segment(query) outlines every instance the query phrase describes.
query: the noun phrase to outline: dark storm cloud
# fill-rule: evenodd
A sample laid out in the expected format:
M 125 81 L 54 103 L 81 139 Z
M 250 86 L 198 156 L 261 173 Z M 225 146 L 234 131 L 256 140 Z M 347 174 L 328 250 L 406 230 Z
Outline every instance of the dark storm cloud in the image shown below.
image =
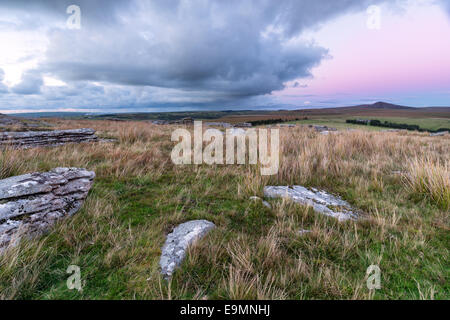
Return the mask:
M 252 1 L 230 0 L 225 1 L 137 0 L 3 0 L 0 4 L 0 10 L 24 12 L 21 29 L 27 26 L 34 29 L 38 20 L 40 25 L 48 23 L 47 34 L 49 42 L 44 61 L 36 68 L 43 74 L 53 76 L 67 82 L 100 82 L 105 85 L 130 86 L 133 90 L 121 88 L 119 98 L 131 103 L 146 103 L 153 99 L 167 99 L 171 102 L 205 103 L 237 101 L 270 93 L 284 88 L 286 82 L 299 78 L 311 76 L 311 69 L 327 57 L 327 49 L 297 38 L 306 28 L 315 27 L 338 15 L 357 10 L 364 10 L 368 5 L 382 1 L 372 0 L 256 0 Z M 12 92 L 27 94 L 38 93 L 43 80 L 35 73 L 25 75 L 22 83 L 12 88 Z M 73 3 L 81 7 L 81 30 L 71 30 L 61 27 L 67 18 L 66 8 Z M 57 89 L 44 91 L 60 100 L 72 87 L 67 90 Z M 111 96 L 114 92 L 104 91 Z M 148 88 L 142 91 L 139 87 Z
M 22 16 L 22 19 L 26 20 L 30 27 L 35 27 L 34 23 L 37 21 L 44 23 L 46 18 L 51 19 L 57 19 L 63 21 L 67 19 L 66 9 L 71 5 L 78 5 L 83 11 L 83 18 L 87 24 L 100 24 L 114 22 L 114 19 L 117 15 L 117 11 L 128 7 L 130 0 L 2 0 L 0 3 L 0 8 L 8 10 L 12 12 L 17 11 L 29 14 Z
M 43 91 L 43 96 L 44 94 L 45 99 L 52 100 L 63 100 L 69 97 L 76 97 L 82 92 L 84 97 L 91 99 L 97 97 L 103 97 L 105 93 L 104 87 L 97 85 L 89 83 L 81 83 L 73 83 L 67 86 L 51 87 L 45 87 Z
M 126 85 L 149 86 L 215 92 L 219 96 L 249 96 L 265 94 L 282 89 L 286 81 L 311 76 L 310 69 L 317 65 L 327 54 L 327 50 L 312 44 L 294 40 L 293 36 L 300 34 L 306 27 L 316 25 L 335 15 L 354 9 L 361 9 L 375 1 L 299 1 L 189 1 L 134 1 L 120 7 L 106 10 L 111 15 L 103 17 L 116 22 L 114 26 L 102 24 L 83 26 L 80 31 L 55 30 L 50 35 L 50 44 L 44 70 L 57 75 L 66 81 L 81 80 L 101 81 Z M 80 3 L 83 20 L 85 15 L 96 16 L 90 10 L 104 10 L 108 3 L 102 1 L 95 5 L 88 1 Z

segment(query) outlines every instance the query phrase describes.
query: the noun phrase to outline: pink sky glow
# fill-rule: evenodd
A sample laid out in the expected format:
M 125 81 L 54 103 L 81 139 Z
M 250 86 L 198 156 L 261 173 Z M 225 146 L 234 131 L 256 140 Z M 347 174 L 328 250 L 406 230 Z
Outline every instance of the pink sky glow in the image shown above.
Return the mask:
M 318 43 L 327 47 L 332 57 L 313 70 L 313 79 L 297 80 L 301 85 L 306 83 L 307 87 L 290 87 L 274 94 L 283 99 L 305 94 L 305 100 L 314 104 L 314 95 L 321 101 L 324 97 L 341 99 L 356 102 L 359 97 L 364 98 L 372 97 L 381 99 L 388 95 L 396 103 L 407 102 L 404 95 L 412 95 L 424 92 L 446 96 L 450 106 L 450 19 L 440 7 L 428 4 L 426 5 L 412 5 L 403 12 L 394 11 L 386 6 L 382 7 L 381 30 L 372 30 L 366 27 L 365 20 L 368 16 L 364 13 L 348 15 L 337 19 L 311 34 Z

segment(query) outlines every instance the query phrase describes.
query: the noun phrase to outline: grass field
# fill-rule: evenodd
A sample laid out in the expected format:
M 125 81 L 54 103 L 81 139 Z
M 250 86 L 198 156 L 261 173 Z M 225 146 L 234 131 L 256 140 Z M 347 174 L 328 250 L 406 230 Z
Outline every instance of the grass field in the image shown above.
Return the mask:
M 326 126 L 339 129 L 356 129 L 368 131 L 380 131 L 386 128 L 369 126 L 350 124 L 346 123 L 344 118 L 339 119 L 337 118 L 323 118 L 325 117 L 319 118 L 313 118 L 313 119 L 293 121 L 289 123 L 293 123 L 303 125 L 319 125 Z
M 0 152 L 0 178 L 36 171 L 45 171 L 62 166 L 84 167 L 96 172 L 97 178 L 83 209 L 72 218 L 60 222 L 51 233 L 35 240 L 21 242 L 19 246 L 9 248 L 0 258 L 0 298 L 5 299 L 450 299 L 449 218 L 450 187 L 449 182 L 450 140 L 448 136 L 432 137 L 425 133 L 408 132 L 344 131 L 325 136 L 303 127 L 281 129 L 280 169 L 274 177 L 261 176 L 257 167 L 248 165 L 196 166 L 175 166 L 170 159 L 172 126 L 157 126 L 142 122 L 50 120 L 56 129 L 91 127 L 97 129 L 100 136 L 118 138 L 116 143 L 68 145 L 50 149 L 8 150 Z M 283 200 L 271 200 L 272 210 L 248 199 L 254 195 L 262 197 L 264 185 L 289 185 L 293 184 L 322 188 L 341 196 L 364 213 L 365 219 L 343 222 L 316 213 L 309 208 Z M 193 219 L 209 219 L 218 227 L 190 248 L 183 264 L 170 281 L 163 280 L 159 272 L 159 259 L 166 234 L 178 224 Z M 84 291 L 67 290 L 68 265 L 80 265 Z M 366 286 L 366 270 L 372 263 L 381 267 L 381 290 L 369 290 Z M 299 235 L 299 229 L 309 229 L 311 233 Z M 334 120 L 326 125 L 337 126 L 343 122 Z
M 306 124 L 312 124 L 325 125 L 336 128 L 341 129 L 348 128 L 368 130 L 376 131 L 385 130 L 389 128 L 369 126 L 350 124 L 344 123 L 348 119 L 375 119 L 379 120 L 383 122 L 386 121 L 395 123 L 419 125 L 421 129 L 422 128 L 428 130 L 436 130 L 440 128 L 450 128 L 450 118 L 418 118 L 396 117 L 368 117 L 346 116 L 334 117 L 336 116 L 321 116 L 314 116 L 307 120 L 293 121 L 293 123 Z
M 419 125 L 421 128 L 431 130 L 436 130 L 440 128 L 450 128 L 450 118 L 418 118 L 394 117 L 378 117 L 377 119 L 384 122 L 385 121 L 397 123 L 406 124 Z M 353 117 L 354 120 L 358 117 Z

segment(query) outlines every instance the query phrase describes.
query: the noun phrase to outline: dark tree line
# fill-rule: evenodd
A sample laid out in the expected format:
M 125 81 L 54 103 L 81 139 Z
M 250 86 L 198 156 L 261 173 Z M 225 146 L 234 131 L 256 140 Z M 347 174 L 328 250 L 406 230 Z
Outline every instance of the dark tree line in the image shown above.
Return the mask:
M 397 129 L 404 129 L 412 131 L 427 132 L 434 133 L 444 131 L 450 131 L 450 129 L 448 128 L 440 128 L 436 130 L 432 130 L 420 128 L 420 126 L 418 125 L 407 124 L 401 123 L 397 123 L 386 121 L 383 122 L 379 120 L 369 120 L 351 119 L 347 119 L 346 123 L 362 125 L 368 125 L 373 126 L 390 128 Z
M 247 121 L 253 125 L 251 126 L 266 125 L 275 124 L 293 121 L 306 120 L 309 118 L 305 117 L 301 119 L 300 118 L 290 119 L 280 119 L 282 118 L 276 119 L 269 119 L 263 120 Z

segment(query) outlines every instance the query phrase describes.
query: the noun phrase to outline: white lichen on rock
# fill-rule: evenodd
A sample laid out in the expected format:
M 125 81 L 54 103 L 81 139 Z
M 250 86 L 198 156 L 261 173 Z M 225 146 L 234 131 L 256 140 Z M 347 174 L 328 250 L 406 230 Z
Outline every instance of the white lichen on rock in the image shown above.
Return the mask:
M 77 212 L 81 207 L 93 183 L 95 173 L 84 169 L 74 168 L 57 168 L 51 171 L 42 173 L 32 173 L 0 180 L 0 248 L 9 244 L 14 238 L 18 239 L 24 235 L 33 236 L 46 231 L 58 220 L 66 216 L 70 216 Z
M 160 261 L 161 273 L 167 278 L 171 276 L 176 268 L 181 264 L 185 256 L 188 246 L 204 236 L 212 229 L 215 227 L 214 223 L 204 220 L 195 220 L 187 222 L 181 224 L 174 229 L 172 233 L 168 234 L 166 241 L 162 249 L 162 253 Z
M 316 211 L 325 215 L 336 218 L 340 221 L 349 220 L 349 219 L 353 220 L 357 218 L 357 214 L 349 203 L 339 198 L 324 191 L 320 191 L 316 189 L 308 189 L 302 186 L 266 186 L 264 189 L 264 193 L 265 197 L 274 198 L 287 198 L 299 204 L 310 206 Z

